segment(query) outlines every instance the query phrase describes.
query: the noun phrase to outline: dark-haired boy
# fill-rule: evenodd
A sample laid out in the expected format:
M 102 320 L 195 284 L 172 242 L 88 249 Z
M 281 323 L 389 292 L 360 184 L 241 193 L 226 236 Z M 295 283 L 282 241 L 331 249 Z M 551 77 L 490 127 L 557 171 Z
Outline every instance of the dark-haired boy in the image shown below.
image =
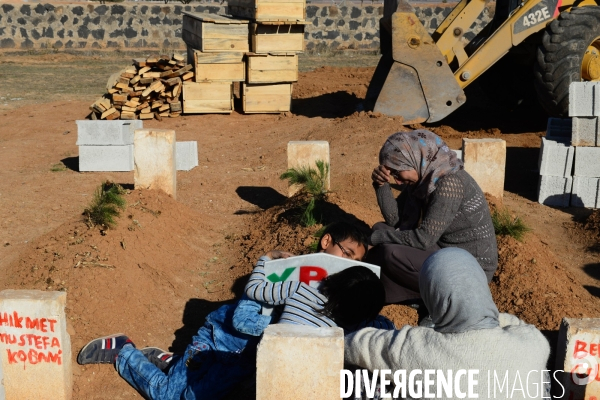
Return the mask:
M 207 316 L 205 324 L 199 331 L 183 355 L 174 356 L 167 370 L 164 372 L 148 359 L 142 351 L 137 350 L 127 336 L 119 334 L 97 339 L 87 344 L 81 351 L 78 357 L 79 364 L 98 363 L 114 363 L 119 374 L 137 390 L 149 399 L 217 399 L 227 394 L 234 385 L 254 373 L 256 347 L 264 330 L 272 320 L 270 316 L 261 315 L 261 304 L 244 296 L 240 301 L 221 307 Z M 334 223 L 326 228 L 319 240 L 318 248 L 320 252 L 355 260 L 362 260 L 367 250 L 366 236 L 356 228 L 346 223 Z M 286 258 L 294 255 L 285 251 L 272 250 L 259 259 L 256 270 L 270 259 Z M 389 327 L 393 327 L 390 321 Z

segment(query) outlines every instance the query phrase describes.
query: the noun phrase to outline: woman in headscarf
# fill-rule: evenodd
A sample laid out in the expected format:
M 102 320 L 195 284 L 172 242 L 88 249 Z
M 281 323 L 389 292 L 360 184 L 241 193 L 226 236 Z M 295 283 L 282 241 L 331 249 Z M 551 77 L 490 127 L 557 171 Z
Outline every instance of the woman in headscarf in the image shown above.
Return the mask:
M 371 173 L 378 203 L 385 221 L 374 226 L 369 240 L 374 247 L 367 254 L 367 261 L 382 267 L 381 278 L 386 288 L 386 303 L 397 303 L 419 299 L 418 275 L 424 260 L 439 248 L 456 247 L 464 249 L 474 256 L 485 273 L 488 283 L 492 279 L 498 263 L 497 244 L 493 225 L 485 196 L 476 182 L 465 170 L 462 162 L 440 137 L 427 130 L 417 130 L 408 132 L 399 132 L 390 136 L 380 150 L 379 166 Z M 392 179 L 403 186 L 401 195 L 395 200 L 389 183 Z
M 548 388 L 542 382 L 549 382 L 549 376 L 543 375 L 550 350 L 548 342 L 538 329 L 509 314 L 499 313 L 493 301 L 485 275 L 473 256 L 464 250 L 456 248 L 445 248 L 430 256 L 424 263 L 419 275 L 419 286 L 423 300 L 430 313 L 434 324 L 433 328 L 405 326 L 398 330 L 387 331 L 370 328 L 363 329 L 345 337 L 345 362 L 373 371 L 378 370 L 406 370 L 406 378 L 414 370 L 421 370 L 421 384 L 425 381 L 424 370 L 433 370 L 446 376 L 450 369 L 453 379 L 460 370 L 477 370 L 475 392 L 481 400 L 489 397 L 496 390 L 503 390 L 493 398 L 548 398 Z M 466 392 L 467 379 L 464 375 L 460 384 L 460 392 Z M 431 390 L 434 394 L 439 388 L 435 375 Z M 442 391 L 442 398 L 457 398 Z M 497 386 L 494 390 L 494 372 L 497 377 Z M 507 383 L 502 383 L 507 375 Z

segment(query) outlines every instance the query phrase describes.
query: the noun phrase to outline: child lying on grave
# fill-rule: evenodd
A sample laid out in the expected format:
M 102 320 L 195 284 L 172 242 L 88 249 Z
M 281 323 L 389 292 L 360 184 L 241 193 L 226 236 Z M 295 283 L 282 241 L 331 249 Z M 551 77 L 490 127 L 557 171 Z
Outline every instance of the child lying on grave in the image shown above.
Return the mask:
M 324 327 L 341 326 L 347 333 L 366 326 L 394 329 L 393 323 L 378 314 L 384 305 L 385 293 L 379 278 L 366 267 L 358 266 L 349 268 L 325 278 L 317 289 L 297 281 L 278 282 L 274 283 L 264 281 L 264 262 L 273 259 L 291 257 L 291 253 L 280 251 L 270 251 L 258 261 L 245 290 L 245 295 L 239 302 L 223 306 L 208 315 L 205 322 L 183 355 L 173 355 L 156 348 L 136 349 L 132 341 L 121 333 L 93 340 L 80 351 L 78 358 L 79 364 L 114 363 L 120 375 L 147 399 L 218 399 L 226 395 L 236 384 L 254 373 L 255 367 L 256 348 L 265 327 L 272 322 L 272 317 L 260 314 L 262 305 L 254 300 L 276 305 L 284 305 L 279 323 L 292 323 Z M 355 260 L 361 260 L 366 252 L 366 238 L 359 230 L 345 223 L 335 223 L 328 227 L 319 240 L 318 251 Z

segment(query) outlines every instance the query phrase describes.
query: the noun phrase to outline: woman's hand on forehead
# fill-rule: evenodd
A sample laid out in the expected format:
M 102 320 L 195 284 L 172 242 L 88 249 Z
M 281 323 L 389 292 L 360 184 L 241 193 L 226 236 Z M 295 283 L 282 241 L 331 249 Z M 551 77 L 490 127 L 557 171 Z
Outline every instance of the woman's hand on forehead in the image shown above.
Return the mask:
M 376 185 L 381 186 L 388 182 L 389 182 L 390 178 L 391 178 L 390 171 L 388 168 L 383 165 L 380 165 L 374 169 L 371 177 L 373 181 Z

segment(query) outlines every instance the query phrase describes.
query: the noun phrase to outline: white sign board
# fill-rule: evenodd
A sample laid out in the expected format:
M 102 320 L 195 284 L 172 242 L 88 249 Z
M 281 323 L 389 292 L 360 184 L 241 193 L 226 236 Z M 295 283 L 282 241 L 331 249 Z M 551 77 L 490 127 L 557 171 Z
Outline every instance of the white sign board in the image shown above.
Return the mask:
M 371 270 L 380 278 L 380 267 L 375 265 L 352 260 L 323 253 L 315 253 L 311 254 L 291 257 L 284 259 L 278 259 L 265 262 L 264 267 L 266 280 L 272 283 L 290 281 L 299 281 L 316 288 L 323 279 L 330 275 L 354 266 L 363 266 Z M 270 315 L 272 310 L 263 305 L 263 314 Z

